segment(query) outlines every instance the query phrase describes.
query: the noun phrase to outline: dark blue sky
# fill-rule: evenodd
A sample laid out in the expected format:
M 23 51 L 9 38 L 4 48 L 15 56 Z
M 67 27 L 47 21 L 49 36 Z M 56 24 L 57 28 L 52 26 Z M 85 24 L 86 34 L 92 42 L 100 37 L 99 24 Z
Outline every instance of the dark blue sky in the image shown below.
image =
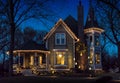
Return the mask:
M 79 0 L 55 0 L 55 2 L 52 2 L 48 4 L 52 11 L 53 10 L 56 14 L 54 20 L 55 21 L 48 21 L 50 22 L 46 21 L 45 22 L 46 25 L 42 24 L 39 20 L 32 19 L 28 20 L 21 25 L 21 28 L 30 27 L 31 27 L 37 30 L 44 30 L 49 31 L 60 18 L 64 19 L 63 20 L 69 15 L 73 16 L 77 21 L 77 7 L 79 4 Z M 82 4 L 84 7 L 84 18 L 86 21 L 86 17 L 88 13 L 89 5 L 89 0 L 81 0 Z M 108 44 L 109 49 L 107 49 L 110 55 L 117 53 L 117 49 L 115 45 L 111 44 Z
M 50 5 L 49 8 L 51 5 L 51 9 L 58 15 L 55 15 L 54 21 L 49 21 L 51 22 L 46 21 L 46 23 L 47 25 L 42 24 L 39 20 L 32 19 L 28 20 L 21 25 L 21 28 L 27 27 L 28 26 L 38 30 L 45 30 L 49 31 L 49 29 L 53 27 L 55 23 L 56 22 L 61 18 L 64 20 L 68 15 L 72 15 L 77 21 L 77 7 L 79 4 L 79 0 L 56 0 L 55 2 L 47 4 Z M 85 20 L 88 12 L 88 10 L 89 0 L 81 0 L 83 7 L 84 5 L 84 10 L 85 18 Z

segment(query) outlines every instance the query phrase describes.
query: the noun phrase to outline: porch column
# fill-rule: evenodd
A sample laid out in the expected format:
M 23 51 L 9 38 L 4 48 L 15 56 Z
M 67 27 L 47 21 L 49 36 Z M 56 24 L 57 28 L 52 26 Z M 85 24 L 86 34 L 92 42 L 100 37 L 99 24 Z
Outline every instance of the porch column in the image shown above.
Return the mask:
M 46 71 L 48 68 L 48 64 L 47 53 L 46 54 Z
M 26 64 L 25 66 L 25 53 L 23 56 L 23 66 L 25 69 Z
M 55 57 L 56 59 L 55 55 L 55 51 L 53 57 L 54 58 L 53 62 L 54 60 L 53 64 L 54 62 L 53 66 L 55 69 L 55 60 L 56 62 Z
M 18 64 L 20 68 L 20 51 L 18 54 Z
M 37 53 L 35 51 L 35 54 L 34 61 L 35 59 L 34 64 L 36 67 L 37 63 Z

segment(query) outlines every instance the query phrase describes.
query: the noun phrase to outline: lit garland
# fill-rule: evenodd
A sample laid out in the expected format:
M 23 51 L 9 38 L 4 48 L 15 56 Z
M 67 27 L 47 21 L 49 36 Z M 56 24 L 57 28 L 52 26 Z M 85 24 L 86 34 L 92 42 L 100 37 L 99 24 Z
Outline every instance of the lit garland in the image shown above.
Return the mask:
M 60 19 L 50 31 L 44 38 L 44 40 L 45 40 L 50 37 L 60 24 L 62 24 L 65 29 L 73 39 L 75 39 L 78 43 L 79 40 L 75 35 L 70 29 L 65 22 L 61 19 Z
M 76 50 L 79 54 L 83 55 L 83 53 L 85 53 L 87 49 L 87 48 L 84 43 L 83 43 L 79 41 L 77 44 L 76 49 Z
M 99 28 L 93 27 L 92 28 L 84 29 L 84 33 L 88 33 L 93 32 L 101 33 L 105 31 L 104 30 Z
M 45 53 L 50 54 L 50 51 L 38 50 L 15 50 L 13 51 L 14 55 L 16 53 L 25 53 L 29 52 L 36 53 Z M 9 51 L 7 51 L 6 54 L 9 55 Z

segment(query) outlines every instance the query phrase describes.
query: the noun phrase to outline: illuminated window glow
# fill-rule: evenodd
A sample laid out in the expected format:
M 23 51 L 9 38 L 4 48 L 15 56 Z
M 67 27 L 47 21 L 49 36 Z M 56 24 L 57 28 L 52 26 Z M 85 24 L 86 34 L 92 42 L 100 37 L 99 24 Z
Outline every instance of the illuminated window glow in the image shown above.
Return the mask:
M 39 63 L 41 66 L 42 62 L 42 56 L 39 56 Z
M 56 65 L 64 65 L 65 63 L 65 52 L 56 52 Z
M 30 58 L 30 65 L 34 65 L 34 57 L 32 55 Z
M 98 52 L 95 56 L 95 63 L 98 64 L 100 63 L 100 54 Z

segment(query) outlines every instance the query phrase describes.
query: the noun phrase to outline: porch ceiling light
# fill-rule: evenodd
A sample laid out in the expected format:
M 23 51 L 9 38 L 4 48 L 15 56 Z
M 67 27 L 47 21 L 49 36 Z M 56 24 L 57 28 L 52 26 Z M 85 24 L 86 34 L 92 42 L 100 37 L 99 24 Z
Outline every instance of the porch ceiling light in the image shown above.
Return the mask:
M 60 59 L 62 56 L 60 53 L 59 55 Z

